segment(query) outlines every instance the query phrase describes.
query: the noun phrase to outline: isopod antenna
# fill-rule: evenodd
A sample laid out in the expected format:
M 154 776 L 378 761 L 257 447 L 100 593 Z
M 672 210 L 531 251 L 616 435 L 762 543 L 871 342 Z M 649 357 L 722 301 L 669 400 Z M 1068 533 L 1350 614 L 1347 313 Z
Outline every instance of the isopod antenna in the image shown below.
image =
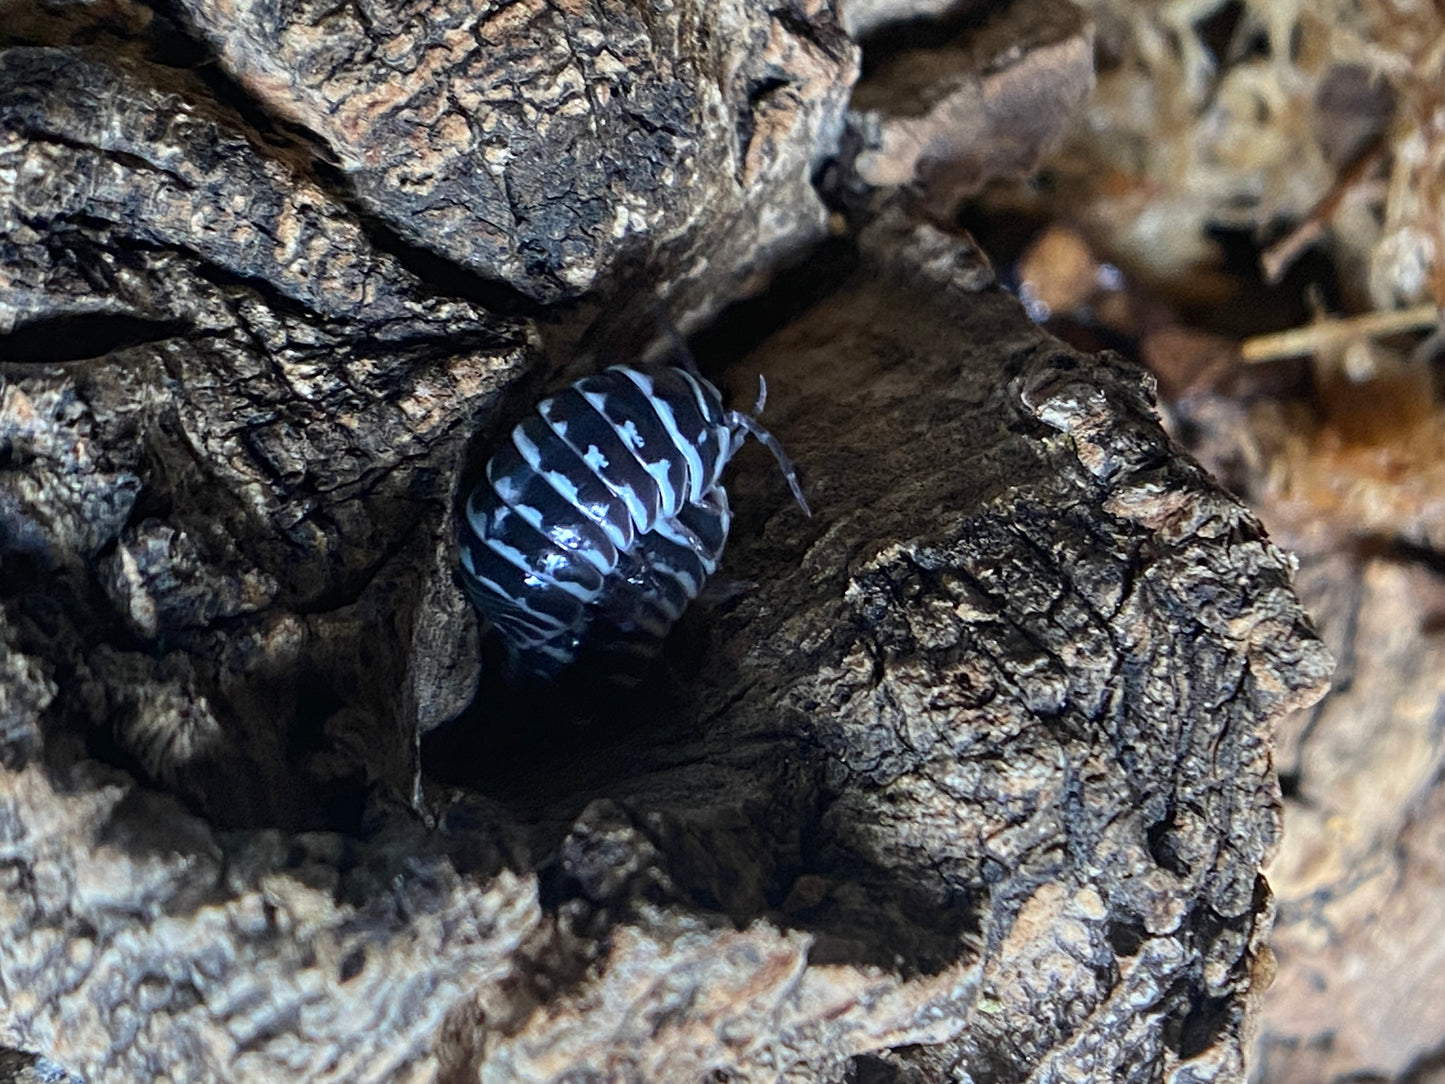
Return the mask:
M 805 515 L 811 518 L 811 510 L 803 494 L 795 465 L 778 440 L 756 419 L 763 413 L 768 395 L 765 377 L 760 373 L 758 378 L 760 387 L 758 398 L 750 414 L 731 410 L 725 419 L 732 428 L 743 430 L 757 438 L 773 455 L 784 475 L 798 505 Z M 699 380 L 706 380 L 695 357 L 678 329 L 662 309 L 660 303 L 654 313 L 654 320 L 680 362 L 683 369 Z
M 763 412 L 767 398 L 767 385 L 763 375 L 759 374 L 760 391 L 757 401 L 751 414 L 731 410 L 725 417 L 731 428 L 743 430 L 758 439 L 772 454 L 780 467 L 798 505 L 807 517 L 811 518 L 811 510 L 803 494 L 795 465 L 776 437 L 756 419 Z

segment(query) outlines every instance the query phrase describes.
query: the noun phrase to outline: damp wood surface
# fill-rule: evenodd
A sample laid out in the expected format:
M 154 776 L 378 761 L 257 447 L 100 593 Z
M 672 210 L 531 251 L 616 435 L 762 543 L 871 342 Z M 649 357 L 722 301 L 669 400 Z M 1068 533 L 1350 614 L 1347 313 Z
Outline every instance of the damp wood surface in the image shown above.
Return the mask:
M 1280 835 L 1270 727 L 1320 694 L 1330 665 L 1292 590 L 1290 561 L 1158 424 L 1149 377 L 1120 357 L 1074 352 L 1033 325 L 966 238 L 909 217 L 906 202 L 873 192 L 827 244 L 828 209 L 813 185 L 840 156 L 858 49 L 828 4 L 535 5 L 357 7 L 183 2 L 158 13 L 119 1 L 18 17 L 0 52 L 0 1038 L 89 1081 L 787 1081 L 1241 1080 L 1256 1000 L 1271 976 L 1272 895 L 1260 872 Z M 595 360 L 570 349 L 644 290 L 685 319 L 721 313 L 702 362 L 737 404 L 768 377 L 767 423 L 797 463 L 814 515 L 803 518 L 765 451 L 740 453 L 727 480 L 736 516 L 723 574 L 741 586 L 688 612 L 651 679 L 634 695 L 580 682 L 542 694 L 501 688 L 455 577 L 457 496 L 521 410 Z M 800 252 L 813 253 L 752 304 L 726 308 Z

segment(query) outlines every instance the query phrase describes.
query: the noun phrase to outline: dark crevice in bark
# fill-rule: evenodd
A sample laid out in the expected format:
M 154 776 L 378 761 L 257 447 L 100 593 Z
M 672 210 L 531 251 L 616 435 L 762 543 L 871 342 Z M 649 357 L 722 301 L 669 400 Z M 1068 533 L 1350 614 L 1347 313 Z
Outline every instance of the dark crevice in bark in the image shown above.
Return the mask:
M 187 329 L 182 322 L 151 319 L 119 313 L 75 313 L 21 324 L 9 333 L 0 336 L 0 363 L 35 364 L 56 364 L 96 359 L 132 346 L 163 341 L 182 335 Z
M 537 318 L 546 315 L 548 308 L 501 280 L 488 278 L 405 236 L 393 225 L 367 207 L 357 194 L 354 181 L 344 172 L 330 163 L 322 161 L 315 165 L 316 172 L 356 216 L 369 241 L 377 251 L 392 257 L 437 296 L 462 298 L 477 304 L 496 317 L 506 319 Z

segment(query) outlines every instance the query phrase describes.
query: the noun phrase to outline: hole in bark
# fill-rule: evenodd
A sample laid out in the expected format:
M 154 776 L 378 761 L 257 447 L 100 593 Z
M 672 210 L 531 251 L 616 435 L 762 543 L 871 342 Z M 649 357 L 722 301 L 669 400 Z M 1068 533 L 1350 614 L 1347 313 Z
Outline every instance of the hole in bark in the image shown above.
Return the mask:
M 860 266 L 857 246 L 845 238 L 831 238 L 812 248 L 791 268 L 778 272 L 774 287 L 752 298 L 737 302 L 725 309 L 715 322 L 689 339 L 689 345 L 704 371 L 714 371 L 747 354 L 802 313 L 835 291 Z
M 1151 856 L 1160 867 L 1180 876 L 1188 875 L 1188 868 L 1175 851 L 1173 827 L 1174 811 L 1172 807 L 1166 811 L 1166 815 L 1148 828 L 1146 834 L 1147 845 Z
M 708 626 L 741 602 L 741 596 L 693 601 L 663 643 L 660 658 L 640 669 L 637 689 L 622 689 L 611 681 L 619 665 L 616 655 L 586 650 L 553 684 L 508 684 L 503 678 L 508 663 L 499 637 L 493 631 L 483 635 L 481 686 L 469 708 L 422 738 L 422 767 L 426 776 L 496 796 L 527 790 L 531 801 L 549 789 L 532 775 L 605 780 L 614 750 L 631 743 L 653 743 L 649 736 L 696 709 L 682 706 L 686 686 L 707 661 Z M 776 289 L 729 309 L 726 317 L 686 345 L 705 373 L 715 380 L 724 366 L 826 292 L 817 279 L 838 280 L 853 265 L 837 258 L 801 262 Z M 463 457 L 467 465 L 459 474 L 453 512 L 460 522 L 467 494 L 483 479 L 488 459 L 539 400 L 567 383 L 539 366 L 535 375 L 514 382 L 484 428 L 476 433 Z M 611 326 L 595 320 L 582 334 L 580 358 L 594 360 L 569 375 L 633 361 L 660 338 L 665 361 L 673 359 L 655 303 L 626 309 Z M 759 510 L 734 504 L 733 539 L 749 530 L 749 516 Z M 839 256 L 856 251 L 849 244 L 828 245 L 818 251 Z M 711 582 L 726 582 L 730 565 Z M 584 761 L 589 765 L 580 777 L 576 766 Z M 771 479 L 773 467 L 762 468 Z
M 1190 1011 L 1181 1024 L 1176 1047 L 1181 1058 L 1186 1059 L 1196 1057 L 1216 1044 L 1230 1020 L 1232 1001 L 1228 998 L 1192 998 Z
M 185 329 L 180 322 L 149 320 L 129 315 L 96 313 L 68 315 L 24 324 L 0 339 L 0 361 L 28 364 L 51 364 L 98 358 L 124 348 L 175 337 Z
M 367 804 L 367 785 L 358 765 L 352 768 L 353 773 L 318 779 L 307 763 L 314 755 L 324 757 L 335 748 L 335 737 L 328 732 L 327 722 L 347 704 L 339 693 L 320 682 L 302 682 L 298 690 L 296 704 L 287 733 L 286 762 L 298 778 L 307 780 L 303 794 L 274 796 L 278 802 L 296 807 L 286 816 L 290 826 L 300 829 L 313 828 L 354 833 L 360 832 Z
M 609 925 L 630 921 L 631 907 L 643 903 L 726 916 L 742 930 L 760 918 L 813 935 L 811 962 L 866 965 L 911 974 L 937 974 L 977 951 L 984 878 L 1006 879 L 1007 870 L 997 864 L 952 878 L 935 868 L 886 867 L 869 860 L 871 828 L 850 822 L 851 812 L 829 816 L 825 766 L 805 737 L 766 733 L 768 752 L 750 763 L 765 736 L 747 728 L 734 735 L 711 733 L 704 719 L 731 718 L 721 704 L 702 702 L 718 657 L 715 628 L 742 599 L 711 605 L 694 603 L 668 639 L 660 665 L 636 692 L 624 695 L 602 681 L 572 678 L 548 690 L 509 688 L 496 679 L 505 659 L 494 637 L 483 643 L 483 685 L 469 711 L 422 738 L 422 767 L 426 778 L 475 791 L 526 828 L 544 907 L 586 924 L 589 937 L 605 937 Z M 783 275 L 776 288 L 733 307 L 689 344 L 705 372 L 717 373 L 816 302 L 857 266 L 857 248 L 843 241 L 816 248 L 807 264 Z M 774 506 L 756 499 L 749 486 L 771 484 L 785 503 L 786 494 L 763 453 L 759 465 L 739 464 L 734 529 L 722 575 L 766 579 L 754 570 L 784 563 L 763 535 Z M 459 479 L 460 497 L 470 490 L 487 455 L 545 390 L 540 372 L 528 390 L 514 390 L 475 443 L 476 471 Z M 768 780 L 764 796 L 730 774 L 759 772 Z M 797 767 L 774 775 L 779 757 L 796 758 Z M 599 815 L 597 801 L 617 806 Z
M 422 738 L 422 764 L 425 774 L 440 781 L 474 789 L 505 802 L 519 801 L 529 810 L 571 791 L 605 787 L 607 780 L 625 774 L 627 760 L 637 750 L 676 736 L 675 712 L 683 710 L 676 699 L 676 682 L 656 673 L 637 690 L 625 692 L 605 683 L 599 674 L 571 673 L 551 687 L 509 686 L 500 680 L 506 654 L 495 636 L 488 636 L 483 643 L 483 686 L 470 709 Z
M 1106 935 L 1112 950 L 1116 956 L 1125 958 L 1135 956 L 1148 936 L 1141 923 L 1114 920 L 1109 923 Z
M 338 976 L 340 982 L 344 984 L 354 978 L 363 970 L 366 960 L 366 954 L 364 948 L 358 947 L 346 955 L 340 963 Z

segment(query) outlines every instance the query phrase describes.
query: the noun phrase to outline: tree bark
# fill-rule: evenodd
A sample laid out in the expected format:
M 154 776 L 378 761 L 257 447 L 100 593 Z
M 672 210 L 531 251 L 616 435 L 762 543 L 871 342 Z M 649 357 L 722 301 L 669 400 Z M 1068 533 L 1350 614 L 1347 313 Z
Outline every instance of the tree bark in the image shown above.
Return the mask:
M 794 303 L 732 309 L 702 358 L 741 402 L 763 372 L 772 391 L 765 419 L 798 462 L 814 516 L 803 518 L 764 452 L 745 450 L 728 476 L 736 516 L 725 574 L 757 585 L 690 611 L 647 684 L 626 700 L 579 679 L 544 694 L 502 686 L 456 582 L 456 505 L 488 452 L 544 388 L 590 364 L 569 345 L 643 282 L 676 313 L 711 313 L 822 231 L 827 212 L 808 181 L 836 145 L 856 54 L 826 6 L 553 7 L 516 4 L 461 11 L 187 3 L 165 17 L 117 3 L 34 17 L 0 55 L 0 676 L 0 1043 L 45 1054 L 88 1080 L 1223 1080 L 1239 1079 L 1253 996 L 1268 980 L 1271 897 L 1260 871 L 1279 834 L 1270 724 L 1320 693 L 1329 665 L 1290 588 L 1290 562 L 1157 424 L 1148 377 L 1119 358 L 1075 353 L 1033 327 L 965 240 L 888 208 L 773 293 Z M 196 40 L 213 50 L 219 69 L 181 63 Z M 536 308 L 586 292 L 585 306 Z

